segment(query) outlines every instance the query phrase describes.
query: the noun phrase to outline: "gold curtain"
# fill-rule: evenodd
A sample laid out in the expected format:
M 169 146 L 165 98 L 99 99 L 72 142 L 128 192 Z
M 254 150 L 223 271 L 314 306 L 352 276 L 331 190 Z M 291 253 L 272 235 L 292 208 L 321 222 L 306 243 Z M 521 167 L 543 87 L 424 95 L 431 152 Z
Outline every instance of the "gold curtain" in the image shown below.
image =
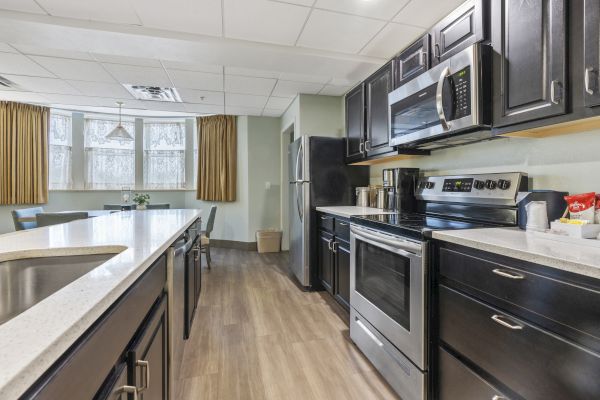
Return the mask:
M 215 115 L 217 116 L 201 117 L 197 118 L 198 132 L 198 165 L 197 196 L 198 200 L 232 202 L 236 200 L 236 178 L 237 156 L 237 136 L 235 116 Z
M 0 102 L 0 204 L 42 204 L 47 202 L 48 194 L 48 157 L 47 152 L 49 117 L 49 108 L 12 102 Z

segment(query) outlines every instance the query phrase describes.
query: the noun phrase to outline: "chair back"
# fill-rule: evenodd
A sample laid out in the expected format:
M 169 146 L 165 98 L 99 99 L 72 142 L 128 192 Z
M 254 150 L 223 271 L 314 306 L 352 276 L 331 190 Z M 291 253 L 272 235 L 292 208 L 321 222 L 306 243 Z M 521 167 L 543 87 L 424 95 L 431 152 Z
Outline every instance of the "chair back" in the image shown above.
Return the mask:
M 153 204 L 148 204 L 146 207 L 146 209 L 150 210 L 155 209 L 170 209 L 170 203 L 157 203 Z
M 210 210 L 209 215 L 204 232 L 206 237 L 209 238 L 214 226 L 214 222 L 217 209 L 217 205 L 213 205 Z
M 29 208 L 14 210 L 11 211 L 12 216 L 15 228 L 16 231 L 23 230 L 31 229 L 37 227 L 36 215 L 44 211 L 42 207 L 32 207 L 34 208 Z M 21 219 L 29 219 L 26 221 Z
M 48 226 L 53 225 L 61 224 L 81 219 L 88 219 L 88 212 L 66 212 L 64 213 L 40 213 L 36 215 L 37 223 L 38 227 Z

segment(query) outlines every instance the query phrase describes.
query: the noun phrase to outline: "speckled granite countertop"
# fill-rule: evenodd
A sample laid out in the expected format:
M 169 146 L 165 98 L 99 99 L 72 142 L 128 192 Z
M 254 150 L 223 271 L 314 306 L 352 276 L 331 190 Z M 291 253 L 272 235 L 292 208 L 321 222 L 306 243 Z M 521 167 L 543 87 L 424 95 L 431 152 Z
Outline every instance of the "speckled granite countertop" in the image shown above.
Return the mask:
M 487 229 L 478 229 L 443 231 L 433 231 L 433 238 L 522 260 L 594 278 L 600 279 L 600 247 L 595 247 L 583 244 L 570 243 L 544 238 L 532 233 L 528 233 L 517 228 L 491 228 Z
M 0 326 L 0 399 L 16 399 L 26 390 L 87 330 L 143 273 L 200 215 L 200 210 L 183 210 L 155 210 L 122 212 L 90 219 L 75 221 L 71 223 L 0 235 L 0 261 L 26 258 L 88 254 L 117 253 L 114 257 Z
M 335 215 L 348 218 L 352 216 L 361 216 L 383 214 L 394 214 L 394 211 L 389 211 L 377 208 L 366 207 L 348 206 L 329 206 L 325 207 L 316 207 L 317 211 Z

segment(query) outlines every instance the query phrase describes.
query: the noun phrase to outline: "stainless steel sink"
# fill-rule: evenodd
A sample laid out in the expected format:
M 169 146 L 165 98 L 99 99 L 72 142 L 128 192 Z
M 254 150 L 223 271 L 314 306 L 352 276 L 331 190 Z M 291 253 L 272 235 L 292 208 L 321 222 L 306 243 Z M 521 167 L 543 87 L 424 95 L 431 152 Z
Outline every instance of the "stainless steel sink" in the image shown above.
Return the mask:
M 116 254 L 100 254 L 96 255 L 85 255 L 36 258 L 0 262 L 0 325 L 18 315 L 85 274 L 112 258 Z

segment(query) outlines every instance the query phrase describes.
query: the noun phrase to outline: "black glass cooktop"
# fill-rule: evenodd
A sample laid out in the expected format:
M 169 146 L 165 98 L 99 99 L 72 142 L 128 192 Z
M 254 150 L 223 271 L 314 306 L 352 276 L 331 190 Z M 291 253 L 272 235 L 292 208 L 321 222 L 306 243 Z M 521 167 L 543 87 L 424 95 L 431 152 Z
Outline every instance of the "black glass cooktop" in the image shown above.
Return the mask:
M 430 238 L 432 231 L 441 230 L 470 229 L 487 227 L 491 226 L 481 223 L 476 223 L 447 218 L 414 213 L 402 213 L 400 214 L 383 214 L 355 217 L 351 217 L 351 222 L 356 224 L 394 234 L 406 236 L 417 239 Z

